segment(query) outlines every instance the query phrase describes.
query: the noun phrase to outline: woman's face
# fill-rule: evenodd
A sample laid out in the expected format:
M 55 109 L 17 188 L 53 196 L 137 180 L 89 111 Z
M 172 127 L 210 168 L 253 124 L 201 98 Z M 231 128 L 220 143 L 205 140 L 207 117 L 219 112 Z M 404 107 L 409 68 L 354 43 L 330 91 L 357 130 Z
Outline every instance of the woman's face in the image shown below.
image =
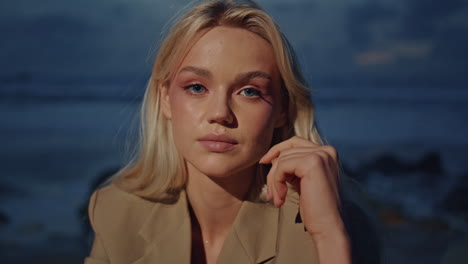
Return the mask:
M 253 166 L 270 147 L 274 128 L 284 124 L 285 118 L 280 103 L 281 80 L 271 46 L 264 39 L 244 29 L 219 26 L 204 33 L 196 42 L 182 61 L 168 87 L 161 87 L 163 112 L 172 124 L 174 139 L 177 148 L 186 161 L 189 171 L 195 170 L 211 177 L 225 177 L 240 173 Z

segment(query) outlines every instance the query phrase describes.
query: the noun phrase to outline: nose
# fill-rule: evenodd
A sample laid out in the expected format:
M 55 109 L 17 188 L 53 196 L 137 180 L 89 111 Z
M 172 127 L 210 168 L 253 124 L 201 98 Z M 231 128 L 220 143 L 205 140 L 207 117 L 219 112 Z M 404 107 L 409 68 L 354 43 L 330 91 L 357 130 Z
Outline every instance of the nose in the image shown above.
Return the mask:
M 236 120 L 230 104 L 230 101 L 227 95 L 221 95 L 217 96 L 213 96 L 211 102 L 210 106 L 208 110 L 208 123 L 217 123 L 224 126 L 230 127 L 235 126 Z

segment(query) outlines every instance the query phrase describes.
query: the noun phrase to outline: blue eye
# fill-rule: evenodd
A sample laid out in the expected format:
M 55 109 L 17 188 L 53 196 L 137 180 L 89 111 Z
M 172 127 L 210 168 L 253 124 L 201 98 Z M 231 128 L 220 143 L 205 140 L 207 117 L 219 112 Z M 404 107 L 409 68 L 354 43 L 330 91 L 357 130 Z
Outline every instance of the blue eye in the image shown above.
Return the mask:
M 241 91 L 241 95 L 242 95 L 246 97 L 258 97 L 262 95 L 260 91 L 256 89 L 252 88 L 246 88 Z
M 192 84 L 187 86 L 183 89 L 192 94 L 200 94 L 204 92 L 206 92 L 206 88 L 202 85 L 198 84 Z

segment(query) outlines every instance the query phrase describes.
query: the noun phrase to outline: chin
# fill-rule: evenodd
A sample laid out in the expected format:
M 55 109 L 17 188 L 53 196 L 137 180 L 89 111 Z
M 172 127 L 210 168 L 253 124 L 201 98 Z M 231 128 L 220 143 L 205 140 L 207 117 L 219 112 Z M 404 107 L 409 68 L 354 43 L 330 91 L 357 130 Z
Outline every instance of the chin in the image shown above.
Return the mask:
M 189 161 L 193 168 L 197 170 L 207 176 L 214 179 L 224 179 L 247 170 L 256 164 L 256 162 L 252 162 L 253 159 L 248 159 L 249 162 L 242 160 L 237 161 L 232 157 L 218 157 L 214 156 L 203 159 L 200 159 Z

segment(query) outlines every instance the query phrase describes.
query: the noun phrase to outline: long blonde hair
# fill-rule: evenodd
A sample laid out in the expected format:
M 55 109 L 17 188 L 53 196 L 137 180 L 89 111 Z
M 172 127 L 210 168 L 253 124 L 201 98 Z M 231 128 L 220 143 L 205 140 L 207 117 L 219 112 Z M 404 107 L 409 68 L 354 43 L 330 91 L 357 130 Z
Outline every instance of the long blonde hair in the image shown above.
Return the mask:
M 141 122 L 140 139 L 138 153 L 129 164 L 113 177 L 113 182 L 122 189 L 148 199 L 159 201 L 174 201 L 187 182 L 187 174 L 183 159 L 176 149 L 172 135 L 171 126 L 162 112 L 160 98 L 160 87 L 169 83 L 183 57 L 188 51 L 202 31 L 218 26 L 228 26 L 242 28 L 254 33 L 266 40 L 272 47 L 281 76 L 286 108 L 288 113 L 288 119 L 285 125 L 275 130 L 272 144 L 283 141 L 295 135 L 308 139 L 317 144 L 323 144 L 314 122 L 314 109 L 311 99 L 311 91 L 307 87 L 292 48 L 271 17 L 252 1 L 220 0 L 208 0 L 194 7 L 177 21 L 170 30 L 160 47 L 143 100 L 141 111 Z M 261 172 L 255 182 L 257 189 L 264 180 L 265 172 Z

